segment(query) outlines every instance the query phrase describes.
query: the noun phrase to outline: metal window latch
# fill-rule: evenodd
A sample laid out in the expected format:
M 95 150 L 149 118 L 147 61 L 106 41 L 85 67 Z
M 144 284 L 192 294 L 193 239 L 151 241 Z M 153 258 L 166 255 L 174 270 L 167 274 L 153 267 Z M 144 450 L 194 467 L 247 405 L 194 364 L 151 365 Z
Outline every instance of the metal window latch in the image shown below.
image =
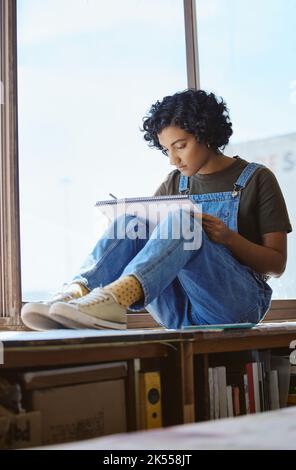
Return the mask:
M 235 184 L 234 183 L 234 188 L 231 195 L 232 195 L 233 199 L 235 197 L 241 192 L 242 186 Z

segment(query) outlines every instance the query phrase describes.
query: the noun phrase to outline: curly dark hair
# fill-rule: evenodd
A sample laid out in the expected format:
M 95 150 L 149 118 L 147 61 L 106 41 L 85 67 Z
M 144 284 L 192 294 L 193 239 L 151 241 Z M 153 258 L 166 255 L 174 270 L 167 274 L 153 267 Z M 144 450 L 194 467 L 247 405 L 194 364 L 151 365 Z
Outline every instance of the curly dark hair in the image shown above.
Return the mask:
M 177 126 L 194 135 L 198 142 L 205 144 L 218 153 L 221 153 L 219 149 L 223 150 L 228 143 L 233 131 L 226 104 L 222 98 L 218 100 L 214 93 L 208 93 L 203 90 L 188 89 L 184 91 L 175 93 L 174 95 L 164 97 L 162 101 L 158 101 L 151 106 L 148 114 L 143 119 L 143 127 L 142 132 L 145 132 L 144 137 L 150 147 L 159 148 L 165 155 L 166 152 L 159 143 L 158 134 L 166 127 L 172 125 Z

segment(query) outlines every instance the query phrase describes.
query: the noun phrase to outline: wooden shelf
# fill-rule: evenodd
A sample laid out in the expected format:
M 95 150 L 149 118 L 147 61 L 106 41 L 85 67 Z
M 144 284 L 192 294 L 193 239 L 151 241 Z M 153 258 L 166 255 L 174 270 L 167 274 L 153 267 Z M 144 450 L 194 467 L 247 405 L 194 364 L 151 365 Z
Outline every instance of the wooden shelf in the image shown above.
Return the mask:
M 296 339 L 296 322 L 284 322 L 282 323 L 263 323 L 251 329 L 245 330 L 167 330 L 160 327 L 148 329 L 131 329 L 123 331 L 106 330 L 53 330 L 45 332 L 0 332 L 0 340 L 4 345 L 4 364 L 0 366 L 0 372 L 28 369 L 57 367 L 126 360 L 128 364 L 129 390 L 133 390 L 135 377 L 135 360 L 139 360 L 144 369 L 150 367 L 159 368 L 162 377 L 163 399 L 166 415 L 164 426 L 194 422 L 197 416 L 195 408 L 197 402 L 196 393 L 195 368 L 194 364 L 198 358 L 204 382 L 207 378 L 208 355 L 256 349 L 266 349 L 289 348 L 291 342 Z M 135 430 L 135 405 L 129 401 L 127 406 L 129 419 L 128 430 Z M 199 401 L 204 398 L 199 396 Z

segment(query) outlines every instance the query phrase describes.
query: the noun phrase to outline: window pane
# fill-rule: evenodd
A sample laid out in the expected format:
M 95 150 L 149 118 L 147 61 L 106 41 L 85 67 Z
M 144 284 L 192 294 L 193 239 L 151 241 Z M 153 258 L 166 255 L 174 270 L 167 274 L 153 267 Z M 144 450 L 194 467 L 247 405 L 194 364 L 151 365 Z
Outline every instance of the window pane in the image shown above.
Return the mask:
M 296 36 L 296 4 L 295 0 L 212 0 L 197 0 L 197 17 L 201 87 L 214 92 L 225 99 L 229 108 L 234 132 L 229 147 L 225 149 L 226 155 L 239 155 L 246 160 L 261 162 L 270 168 L 276 175 L 286 200 L 291 221 L 294 231 L 288 235 L 288 265 L 285 273 L 281 278 L 271 280 L 270 284 L 274 290 L 274 298 L 281 299 L 295 298 L 296 290 L 296 206 L 294 202 L 295 195 L 296 159 Z
M 154 101 L 187 86 L 183 2 L 175 0 L 18 0 L 18 78 L 21 217 L 22 283 L 24 300 L 40 299 L 51 294 L 74 275 L 105 226 L 93 204 L 98 200 L 109 198 L 109 192 L 121 197 L 152 194 L 170 170 L 168 161 L 161 154 L 148 148 L 139 129 L 144 115 Z

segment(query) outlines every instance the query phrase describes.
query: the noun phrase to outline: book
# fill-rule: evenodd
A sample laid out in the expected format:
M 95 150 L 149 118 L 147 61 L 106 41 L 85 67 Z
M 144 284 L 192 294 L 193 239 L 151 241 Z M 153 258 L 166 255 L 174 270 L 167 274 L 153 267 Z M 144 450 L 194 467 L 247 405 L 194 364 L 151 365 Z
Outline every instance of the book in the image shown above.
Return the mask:
M 173 212 L 182 208 L 186 211 L 197 214 L 201 214 L 202 205 L 194 202 L 190 197 L 190 195 L 173 195 L 169 196 L 138 197 L 120 198 L 118 199 L 113 197 L 113 199 L 96 201 L 95 205 L 103 215 L 107 217 L 110 222 L 123 215 L 133 215 L 143 220 L 149 220 L 149 223 L 152 227 L 157 225 L 163 219 L 168 216 L 169 212 Z
M 250 414 L 251 413 L 250 409 L 249 392 L 249 387 L 247 374 L 244 374 L 243 377 L 244 385 L 245 403 L 245 412 L 246 414 Z
M 260 397 L 259 378 L 259 364 L 256 362 L 254 362 L 253 364 L 252 362 L 253 381 L 254 393 L 255 407 L 255 411 L 256 413 L 261 411 Z
M 241 414 L 240 411 L 240 388 L 237 386 L 233 386 L 232 389 L 233 407 L 234 416 L 238 416 Z
M 210 414 L 210 418 L 211 420 L 214 419 L 214 384 L 213 369 L 211 366 L 208 370 L 208 376 L 209 388 Z
M 264 385 L 265 387 L 264 380 L 263 368 L 264 364 L 260 362 L 258 364 L 258 374 L 259 384 L 260 402 L 260 407 L 261 411 L 265 411 L 266 410 L 265 397 Z
M 269 350 L 257 350 L 253 351 L 253 356 L 256 361 L 261 363 L 262 376 L 263 388 L 263 407 L 262 411 L 265 411 L 270 410 L 270 398 L 269 381 L 271 366 L 271 351 Z
M 227 394 L 226 373 L 226 367 L 224 366 L 220 366 L 216 368 L 217 372 L 218 381 L 219 399 L 219 416 L 220 418 L 224 418 L 228 416 L 227 411 Z
M 227 385 L 226 389 L 227 401 L 227 416 L 229 417 L 233 417 L 233 390 L 231 385 Z
M 271 357 L 271 367 L 273 370 L 277 370 L 278 381 L 279 401 L 280 407 L 285 407 L 286 405 L 289 392 L 290 375 L 290 371 L 291 365 L 289 356 L 283 356 L 272 354 Z
M 247 377 L 248 389 L 249 407 L 250 413 L 255 413 L 255 398 L 254 391 L 253 374 L 253 370 L 252 363 L 247 363 L 246 366 Z
M 278 371 L 276 370 L 271 370 L 269 374 L 270 378 L 269 377 L 270 397 L 270 409 L 273 410 L 279 409 L 280 407 L 279 387 L 278 382 Z
M 227 383 L 231 385 L 233 389 L 233 407 L 235 416 L 241 414 L 245 413 L 246 406 L 245 403 L 245 391 L 244 384 L 243 369 L 237 372 L 232 370 L 232 365 L 227 372 Z
M 218 375 L 218 371 L 216 366 L 215 368 L 213 368 L 213 389 L 214 397 L 214 419 L 219 419 L 220 415 L 219 408 L 220 408 L 219 401 L 219 390 Z

